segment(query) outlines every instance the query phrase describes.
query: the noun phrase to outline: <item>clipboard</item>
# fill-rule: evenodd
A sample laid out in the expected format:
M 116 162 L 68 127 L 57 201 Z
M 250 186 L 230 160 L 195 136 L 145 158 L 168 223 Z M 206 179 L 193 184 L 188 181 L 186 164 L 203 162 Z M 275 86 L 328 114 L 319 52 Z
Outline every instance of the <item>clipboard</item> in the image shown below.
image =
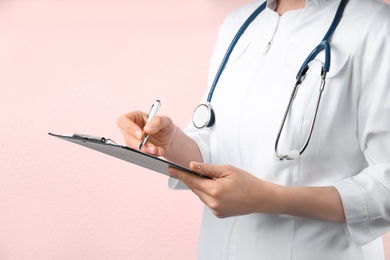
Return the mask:
M 197 173 L 189 169 L 179 165 L 162 159 L 139 151 L 126 146 L 116 144 L 113 140 L 102 137 L 95 136 L 77 133 L 72 136 L 68 135 L 62 135 L 54 134 L 49 132 L 48 134 L 55 137 L 86 147 L 91 149 L 126 161 L 131 163 L 165 175 L 170 176 L 166 171 L 168 167 L 174 168 L 205 178 L 211 179 L 210 177 L 204 176 Z

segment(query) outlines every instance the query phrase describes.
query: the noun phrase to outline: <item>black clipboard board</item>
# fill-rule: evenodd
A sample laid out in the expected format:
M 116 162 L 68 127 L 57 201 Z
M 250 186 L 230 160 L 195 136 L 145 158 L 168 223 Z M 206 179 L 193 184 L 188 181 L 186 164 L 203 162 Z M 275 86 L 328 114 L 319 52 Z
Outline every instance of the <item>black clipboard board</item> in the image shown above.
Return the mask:
M 206 178 L 210 179 L 209 177 L 201 175 L 189 169 L 179 165 L 162 159 L 139 151 L 126 146 L 119 145 L 114 142 L 110 139 L 105 139 L 107 138 L 83 134 L 79 134 L 77 133 L 72 136 L 68 135 L 60 135 L 54 134 L 49 132 L 49 135 L 86 147 L 99 152 L 124 160 L 131 163 L 151 170 L 165 175 L 170 176 L 167 172 L 167 168 L 170 167 L 174 168 L 193 174 Z

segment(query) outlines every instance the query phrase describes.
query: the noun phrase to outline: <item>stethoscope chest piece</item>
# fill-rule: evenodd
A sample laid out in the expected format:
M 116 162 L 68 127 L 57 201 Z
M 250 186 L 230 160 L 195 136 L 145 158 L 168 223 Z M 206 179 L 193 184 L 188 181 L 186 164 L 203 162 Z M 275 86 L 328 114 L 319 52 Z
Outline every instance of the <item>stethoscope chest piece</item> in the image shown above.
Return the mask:
M 200 104 L 194 111 L 192 120 L 195 127 L 199 129 L 206 127 L 210 127 L 214 125 L 215 121 L 215 115 L 213 110 L 209 102 L 205 103 L 207 104 Z

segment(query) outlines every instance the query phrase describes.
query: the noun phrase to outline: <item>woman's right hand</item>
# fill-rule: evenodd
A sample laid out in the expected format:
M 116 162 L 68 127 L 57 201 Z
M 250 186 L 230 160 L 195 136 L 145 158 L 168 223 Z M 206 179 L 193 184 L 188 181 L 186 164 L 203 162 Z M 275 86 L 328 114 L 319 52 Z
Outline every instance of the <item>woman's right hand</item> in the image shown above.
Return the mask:
M 141 111 L 133 111 L 123 115 L 118 118 L 117 123 L 125 139 L 126 145 L 132 148 L 138 150 L 139 146 L 144 135 L 148 133 L 149 137 L 142 150 L 142 151 L 155 156 L 162 156 L 168 154 L 170 150 L 172 142 L 177 132 L 177 128 L 169 117 L 165 116 L 154 116 L 146 125 L 148 114 Z

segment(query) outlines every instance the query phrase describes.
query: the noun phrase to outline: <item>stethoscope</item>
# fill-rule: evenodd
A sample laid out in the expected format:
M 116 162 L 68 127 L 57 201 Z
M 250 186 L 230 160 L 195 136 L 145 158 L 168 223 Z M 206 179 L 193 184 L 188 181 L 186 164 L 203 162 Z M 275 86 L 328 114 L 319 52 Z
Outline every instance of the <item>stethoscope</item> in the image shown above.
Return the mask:
M 279 161 L 296 159 L 304 152 L 308 145 L 312 134 L 321 98 L 326 82 L 326 75 L 329 71 L 331 58 L 329 40 L 336 28 L 340 20 L 347 1 L 348 0 L 341 0 L 334 18 L 333 21 L 326 34 L 318 46 L 311 52 L 302 65 L 296 77 L 296 82 L 278 132 L 275 143 L 275 158 Z M 325 60 L 321 70 L 321 82 L 317 99 L 316 107 L 308 135 L 304 144 L 300 150 L 292 150 L 286 154 L 280 154 L 278 151 L 278 145 L 283 128 L 294 99 L 303 80 L 305 75 L 309 68 L 309 63 L 323 50 L 325 50 Z M 211 101 L 215 89 L 221 75 L 236 44 L 247 28 L 254 20 L 265 8 L 267 2 L 264 2 L 261 6 L 256 9 L 243 24 L 233 39 L 225 55 L 217 72 L 209 93 L 206 104 L 200 104 L 195 110 L 193 114 L 193 123 L 195 127 L 199 129 L 213 126 L 215 122 L 215 114 L 211 105 Z

